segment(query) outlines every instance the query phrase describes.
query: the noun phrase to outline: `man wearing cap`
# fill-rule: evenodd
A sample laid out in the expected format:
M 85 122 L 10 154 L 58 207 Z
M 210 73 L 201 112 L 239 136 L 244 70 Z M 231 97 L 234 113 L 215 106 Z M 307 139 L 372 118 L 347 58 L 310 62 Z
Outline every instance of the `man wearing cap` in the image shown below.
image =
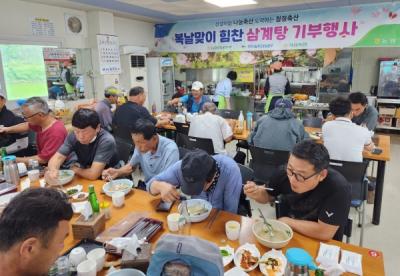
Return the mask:
M 253 145 L 256 147 L 273 150 L 291 151 L 295 144 L 309 137 L 300 121 L 295 118 L 295 116 L 291 110 L 292 106 L 291 100 L 283 99 L 278 99 L 275 104 L 275 108 L 265 115 L 260 118 L 257 122 L 256 125 L 249 138 L 249 144 Z
M 116 104 L 118 100 L 118 97 L 122 96 L 122 95 L 116 87 L 110 86 L 105 89 L 105 95 L 104 93 L 105 98 L 102 101 L 98 102 L 95 109 L 99 116 L 100 120 L 100 124 L 102 128 L 110 132 L 112 131 L 112 120 L 113 116 L 112 109 L 112 104 Z
M 205 102 L 210 102 L 210 101 L 209 97 L 203 95 L 203 89 L 204 87 L 202 83 L 198 81 L 194 81 L 196 82 L 193 82 L 190 95 L 185 95 L 179 98 L 176 98 L 168 102 L 169 105 L 176 105 L 180 102 L 181 103 L 186 104 L 187 110 L 188 112 L 193 113 L 198 113 L 201 111 L 202 107 Z
M 147 183 L 147 190 L 153 195 L 161 195 L 162 200 L 169 202 L 180 199 L 180 192 L 176 189 L 180 189 L 186 195 L 192 196 L 192 198 L 200 198 L 209 201 L 212 205 L 215 208 L 235 213 L 237 213 L 242 186 L 242 179 L 239 168 L 233 159 L 224 155 L 218 155 L 210 156 L 204 150 L 197 149 L 187 153 L 182 160 L 177 162 L 166 170 L 153 178 Z
M 265 111 L 266 113 L 272 109 L 275 105 L 275 101 L 287 94 L 291 94 L 290 82 L 282 72 L 282 65 L 283 57 L 279 56 L 276 56 L 272 58 L 270 67 L 271 75 L 267 77 L 264 88 L 264 92 L 267 99 L 265 107 Z
M 25 153 L 28 146 L 28 132 L 24 133 L 14 133 L 6 134 L 4 133 L 0 135 L 0 147 L 6 147 L 6 152 L 9 154 L 13 154 L 17 156 L 24 156 Z M 0 92 L 0 125 L 6 127 L 10 127 L 24 122 L 23 118 L 16 115 L 11 111 L 7 109 L 6 104 L 6 98 L 4 94 Z

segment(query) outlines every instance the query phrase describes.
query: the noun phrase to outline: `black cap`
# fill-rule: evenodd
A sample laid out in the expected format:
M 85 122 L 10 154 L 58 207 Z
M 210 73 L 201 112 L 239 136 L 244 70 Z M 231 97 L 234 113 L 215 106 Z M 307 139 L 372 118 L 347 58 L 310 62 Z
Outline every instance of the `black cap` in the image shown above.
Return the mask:
M 200 149 L 196 149 L 186 154 L 182 160 L 181 167 L 184 182 L 181 187 L 182 192 L 187 195 L 193 196 L 198 195 L 203 191 L 204 187 L 207 177 L 214 165 L 214 160 L 208 153 Z

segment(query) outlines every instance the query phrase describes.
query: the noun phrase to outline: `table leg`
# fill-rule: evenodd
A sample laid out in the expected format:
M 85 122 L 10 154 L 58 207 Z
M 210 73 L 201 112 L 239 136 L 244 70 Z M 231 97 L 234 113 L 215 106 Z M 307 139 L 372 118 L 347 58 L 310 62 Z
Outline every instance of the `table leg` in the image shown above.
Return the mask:
M 372 223 L 375 225 L 379 225 L 380 221 L 381 206 L 382 202 L 383 192 L 384 181 L 385 171 L 386 162 L 384 161 L 378 161 L 377 172 L 376 183 L 375 194 L 374 203 L 373 214 Z

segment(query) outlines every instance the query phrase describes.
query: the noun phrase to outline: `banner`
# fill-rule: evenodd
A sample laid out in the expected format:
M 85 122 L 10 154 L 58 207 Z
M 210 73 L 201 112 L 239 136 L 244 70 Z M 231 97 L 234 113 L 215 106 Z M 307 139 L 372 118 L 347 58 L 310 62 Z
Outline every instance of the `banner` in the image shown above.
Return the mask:
M 259 15 L 187 21 L 182 21 L 172 24 L 157 24 L 155 29 L 156 45 L 156 50 L 160 52 L 178 52 L 182 53 L 205 52 L 279 50 L 357 47 L 400 46 L 400 2 L 331 8 L 314 10 L 296 11 Z

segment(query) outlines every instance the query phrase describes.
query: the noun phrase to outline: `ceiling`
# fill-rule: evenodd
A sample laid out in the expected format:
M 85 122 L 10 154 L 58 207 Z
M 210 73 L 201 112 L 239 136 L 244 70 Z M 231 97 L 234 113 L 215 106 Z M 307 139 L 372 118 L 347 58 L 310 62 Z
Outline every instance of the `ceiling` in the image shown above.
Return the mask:
M 186 20 L 210 18 L 243 15 L 277 12 L 293 11 L 309 9 L 328 8 L 352 5 L 366 4 L 388 2 L 395 2 L 388 0 L 379 1 L 373 0 L 257 0 L 258 4 L 238 7 L 224 8 L 220 8 L 200 0 L 25 0 L 23 1 L 40 3 L 55 6 L 85 10 L 101 10 L 110 11 L 120 16 L 152 22 L 158 23 L 169 22 L 174 22 L 182 20 Z

